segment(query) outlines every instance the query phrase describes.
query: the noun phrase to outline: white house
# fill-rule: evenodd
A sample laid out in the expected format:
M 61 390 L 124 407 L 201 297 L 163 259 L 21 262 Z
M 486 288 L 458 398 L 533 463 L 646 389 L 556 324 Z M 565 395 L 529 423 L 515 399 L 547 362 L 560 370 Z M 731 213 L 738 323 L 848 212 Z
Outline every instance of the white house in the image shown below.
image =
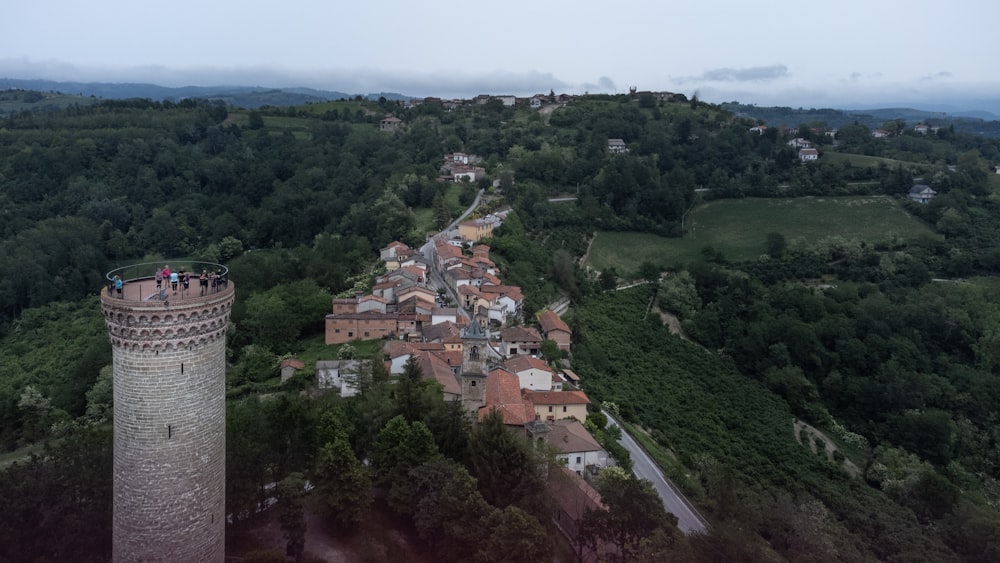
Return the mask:
M 504 367 L 518 377 L 520 388 L 538 391 L 547 391 L 552 390 L 553 372 L 543 360 L 529 356 L 520 355 L 509 359 L 504 363 Z
M 606 467 L 610 464 L 609 456 L 579 421 L 567 419 L 547 422 L 551 430 L 545 436 L 546 441 L 560 452 L 556 456 L 559 461 L 569 469 L 582 476 L 589 466 L 598 469 Z
M 356 395 L 359 390 L 357 378 L 360 372 L 360 362 L 356 360 L 332 360 L 324 361 L 316 361 L 317 387 L 321 389 L 336 390 L 341 396 L 348 397 Z
M 918 184 L 913 186 L 909 191 L 907 195 L 908 199 L 917 203 L 926 204 L 936 196 L 938 193 L 927 185 Z
M 819 153 L 817 149 L 813 148 L 801 148 L 798 153 L 799 161 L 805 162 L 818 160 Z
M 609 138 L 607 142 L 609 152 L 616 154 L 620 154 L 628 152 L 627 146 L 624 140 L 619 138 Z

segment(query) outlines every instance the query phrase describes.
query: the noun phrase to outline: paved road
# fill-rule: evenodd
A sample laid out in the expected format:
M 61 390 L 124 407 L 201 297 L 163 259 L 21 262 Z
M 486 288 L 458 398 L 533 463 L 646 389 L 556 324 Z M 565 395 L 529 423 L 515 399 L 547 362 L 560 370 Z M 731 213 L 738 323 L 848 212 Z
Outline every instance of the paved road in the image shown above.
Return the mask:
M 677 517 L 680 530 L 688 534 L 706 531 L 706 523 L 690 504 L 669 480 L 667 480 L 657 465 L 623 428 L 620 443 L 629 451 L 633 464 L 633 471 L 637 477 L 651 481 L 662 499 L 666 510 Z M 609 424 L 618 425 L 610 414 L 604 411 L 609 420 Z

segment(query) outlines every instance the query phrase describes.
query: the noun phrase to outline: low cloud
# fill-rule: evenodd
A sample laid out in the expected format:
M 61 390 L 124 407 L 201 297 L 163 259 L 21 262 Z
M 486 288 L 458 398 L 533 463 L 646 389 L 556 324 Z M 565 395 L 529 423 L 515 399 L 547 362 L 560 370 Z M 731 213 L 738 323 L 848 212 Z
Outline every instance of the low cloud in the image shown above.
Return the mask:
M 949 79 L 952 77 L 952 73 L 945 71 L 939 72 L 923 76 L 920 79 L 923 81 L 931 81 L 945 79 Z
M 264 66 L 228 67 L 188 67 L 144 66 L 124 67 L 75 65 L 56 61 L 40 61 L 8 58 L 0 60 L 0 77 L 80 82 L 149 83 L 169 87 L 192 86 L 255 86 L 271 88 L 306 87 L 355 94 L 390 92 L 413 96 L 468 97 L 488 93 L 495 94 L 528 95 L 538 93 L 583 91 L 587 86 L 567 83 L 550 73 L 497 71 L 476 73 L 445 71 L 421 73 L 364 68 L 329 68 L 299 69 Z M 608 77 L 601 77 L 592 91 L 614 91 L 614 83 Z
M 853 82 L 857 82 L 867 80 L 874 80 L 881 79 L 883 75 L 881 72 L 867 73 L 854 72 L 849 75 L 849 80 Z
M 740 68 L 721 68 L 706 70 L 699 76 L 682 77 L 674 80 L 679 83 L 692 82 L 767 82 L 790 76 L 787 66 L 781 64 L 767 66 Z

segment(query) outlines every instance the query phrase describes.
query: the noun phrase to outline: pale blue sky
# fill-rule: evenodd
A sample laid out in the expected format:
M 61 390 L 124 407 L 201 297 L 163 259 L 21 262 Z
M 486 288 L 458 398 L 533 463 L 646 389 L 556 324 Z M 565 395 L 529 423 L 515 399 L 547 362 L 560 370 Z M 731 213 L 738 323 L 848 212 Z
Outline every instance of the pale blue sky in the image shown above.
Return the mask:
M 995 0 L 841 0 L 837 1 L 767 0 L 759 2 L 708 0 L 682 2 L 565 0 L 489 2 L 339 2 L 335 0 L 197 0 L 106 0 L 97 4 L 71 0 L 13 1 L 0 10 L 5 24 L 0 37 L 0 76 L 62 80 L 151 82 L 170 86 L 231 84 L 273 86 L 305 86 L 356 93 L 391 91 L 412 95 L 471 96 L 479 93 L 592 92 L 627 91 L 628 87 L 699 94 L 705 100 L 811 107 L 897 101 L 1000 97 L 1000 83 L 992 59 L 1000 49 L 1000 3 Z

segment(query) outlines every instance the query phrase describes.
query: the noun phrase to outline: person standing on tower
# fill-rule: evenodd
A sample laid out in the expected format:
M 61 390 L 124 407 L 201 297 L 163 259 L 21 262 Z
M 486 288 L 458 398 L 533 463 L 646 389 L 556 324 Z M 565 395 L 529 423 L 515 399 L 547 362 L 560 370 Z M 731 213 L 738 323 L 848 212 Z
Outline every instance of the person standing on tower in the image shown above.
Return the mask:
M 171 272 L 169 275 L 171 286 L 173 293 L 176 294 L 178 289 L 179 277 L 178 272 Z

